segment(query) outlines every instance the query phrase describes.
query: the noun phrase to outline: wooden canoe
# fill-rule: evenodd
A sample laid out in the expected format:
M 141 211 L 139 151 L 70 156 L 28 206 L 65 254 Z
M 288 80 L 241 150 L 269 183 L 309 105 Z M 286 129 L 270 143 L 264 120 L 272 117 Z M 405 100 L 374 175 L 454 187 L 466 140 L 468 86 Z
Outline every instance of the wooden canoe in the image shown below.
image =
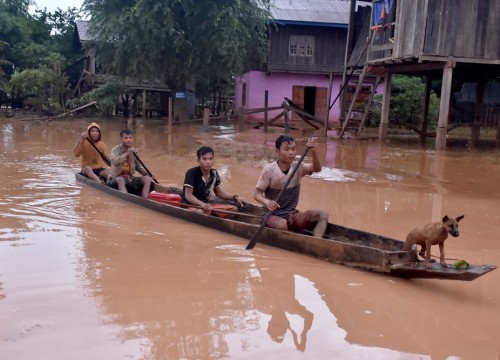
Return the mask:
M 456 269 L 451 266 L 443 268 L 435 262 L 431 269 L 426 268 L 423 262 L 417 261 L 417 251 L 402 251 L 404 242 L 386 237 L 329 223 L 324 239 L 309 235 L 267 228 L 263 229 L 258 239 L 260 243 L 308 255 L 331 262 L 365 270 L 405 278 L 445 279 L 471 281 L 495 269 L 495 265 L 470 265 L 465 269 Z M 188 210 L 182 207 L 173 206 L 119 191 L 91 180 L 77 173 L 76 180 L 84 184 L 134 204 L 171 216 L 232 234 L 249 240 L 259 227 L 263 211 L 261 207 L 246 203 L 244 208 L 239 210 L 241 214 L 231 219 L 206 215 Z M 152 183 L 156 192 L 180 194 L 181 190 L 174 187 L 167 187 Z

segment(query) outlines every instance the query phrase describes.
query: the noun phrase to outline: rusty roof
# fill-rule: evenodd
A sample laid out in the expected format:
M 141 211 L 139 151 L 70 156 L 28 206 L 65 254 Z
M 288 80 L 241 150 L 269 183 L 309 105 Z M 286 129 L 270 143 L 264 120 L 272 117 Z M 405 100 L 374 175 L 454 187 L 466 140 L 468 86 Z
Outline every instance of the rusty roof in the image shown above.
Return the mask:
M 289 22 L 312 23 L 333 24 L 348 25 L 349 21 L 350 0 L 271 0 L 271 14 L 274 20 L 278 21 Z

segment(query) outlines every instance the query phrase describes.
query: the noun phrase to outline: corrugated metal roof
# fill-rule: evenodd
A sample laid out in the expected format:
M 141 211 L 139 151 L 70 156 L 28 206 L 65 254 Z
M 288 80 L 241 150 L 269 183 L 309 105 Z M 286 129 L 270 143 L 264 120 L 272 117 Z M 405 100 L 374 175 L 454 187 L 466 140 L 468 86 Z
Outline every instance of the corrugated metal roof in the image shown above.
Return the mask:
M 84 20 L 76 20 L 75 22 L 78 35 L 80 41 L 86 41 L 93 40 L 89 34 L 89 22 Z
M 299 22 L 330 23 L 348 25 L 349 20 L 350 2 L 349 0 L 271 0 L 271 14 L 275 20 Z

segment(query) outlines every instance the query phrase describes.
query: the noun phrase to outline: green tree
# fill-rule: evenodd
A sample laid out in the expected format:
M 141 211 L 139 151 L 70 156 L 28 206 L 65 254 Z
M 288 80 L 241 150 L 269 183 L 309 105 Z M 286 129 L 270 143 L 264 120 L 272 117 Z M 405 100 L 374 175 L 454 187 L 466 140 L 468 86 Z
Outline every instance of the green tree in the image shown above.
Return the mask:
M 410 126 L 419 127 L 422 119 L 422 111 L 424 92 L 424 82 L 420 77 L 395 74 L 392 78 L 389 118 L 389 124 L 393 127 L 406 127 Z M 370 110 L 367 123 L 371 126 L 378 126 L 380 119 L 382 96 L 376 96 Z M 428 119 L 430 128 L 435 126 L 439 109 L 439 100 L 434 91 L 431 91 L 429 103 L 429 110 Z
M 20 72 L 16 72 L 11 78 L 9 83 L 16 93 L 25 98 L 25 102 L 36 111 L 43 111 L 52 114 L 60 112 L 64 107 L 65 98 L 69 92 L 67 85 L 67 78 L 61 74 L 59 66 L 55 65 L 54 68 L 42 67 L 35 69 L 27 69 Z
M 242 1 L 238 0 L 184 0 L 168 1 L 146 0 L 85 0 L 83 4 L 84 11 L 91 16 L 91 29 L 95 30 L 93 34 L 98 41 L 98 53 L 100 64 L 106 72 L 143 79 L 157 78 L 165 82 L 172 90 L 183 89 L 201 81 L 208 83 L 221 80 L 229 81 L 234 74 L 244 71 L 250 59 L 264 60 L 267 48 L 267 34 L 266 23 L 269 16 L 268 10 L 269 0 Z
M 12 93 L 12 105 L 18 107 L 24 106 L 24 101 L 38 110 L 42 109 L 51 112 L 64 107 L 63 102 L 66 95 L 66 83 L 62 84 L 63 79 L 67 81 L 67 77 L 62 74 L 64 70 L 78 79 L 79 73 L 72 74 L 69 66 L 76 61 L 78 55 L 73 49 L 73 24 L 77 14 L 77 8 L 68 8 L 67 12 L 59 9 L 52 13 L 45 10 L 37 11 L 32 15 L 27 12 L 31 1 L 19 0 L 0 0 L 0 87 L 4 93 Z M 40 91 L 48 83 L 52 93 Z M 32 90 L 27 84 L 37 84 Z M 15 90 L 9 87 L 15 85 Z M 43 71 L 48 72 L 42 76 Z

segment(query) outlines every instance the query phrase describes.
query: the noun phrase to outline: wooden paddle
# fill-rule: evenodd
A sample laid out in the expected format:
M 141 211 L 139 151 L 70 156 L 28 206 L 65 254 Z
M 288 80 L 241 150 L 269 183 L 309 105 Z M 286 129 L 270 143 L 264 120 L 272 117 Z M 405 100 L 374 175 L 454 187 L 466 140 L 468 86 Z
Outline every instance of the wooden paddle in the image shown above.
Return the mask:
M 239 212 L 236 212 L 227 210 L 219 209 L 212 209 L 213 212 L 218 212 L 230 214 L 239 216 L 243 216 L 248 217 L 261 219 L 263 217 L 256 215 Z M 201 206 L 192 204 L 181 203 L 173 201 L 163 200 L 160 201 L 160 203 L 165 203 L 171 205 L 179 205 L 182 207 L 189 207 L 199 209 L 205 209 Z
M 309 150 L 309 146 L 306 146 L 297 164 L 293 169 L 285 184 L 274 201 L 277 203 L 281 196 L 290 183 L 305 157 Z M 261 224 L 259 228 L 251 239 L 246 248 L 248 251 L 254 248 L 257 242 L 257 237 L 266 225 L 268 220 L 272 213 L 273 212 L 268 210 L 264 216 Z
M 140 164 L 146 171 L 148 174 L 153 180 L 156 184 L 160 184 L 159 183 L 154 176 L 145 165 L 139 157 L 135 151 L 134 153 L 133 153 L 135 157 Z
M 98 149 L 91 139 L 87 137 L 86 139 L 94 148 L 99 154 L 105 163 L 109 166 L 111 166 L 110 160 Z

